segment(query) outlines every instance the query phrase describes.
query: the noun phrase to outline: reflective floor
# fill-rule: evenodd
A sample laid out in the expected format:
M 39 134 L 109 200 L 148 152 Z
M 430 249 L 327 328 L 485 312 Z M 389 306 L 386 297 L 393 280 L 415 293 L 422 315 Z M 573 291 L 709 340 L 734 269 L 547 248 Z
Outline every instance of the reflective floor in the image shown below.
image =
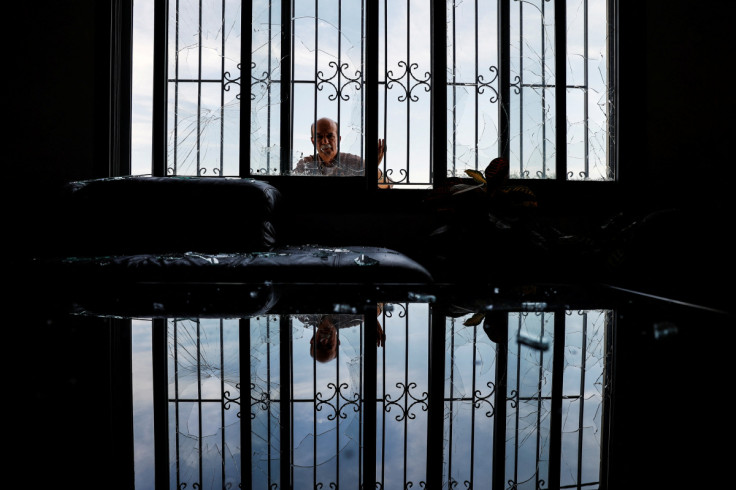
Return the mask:
M 112 291 L 47 291 L 45 304 L 32 312 L 20 331 L 23 354 L 15 360 L 23 375 L 19 436 L 18 467 L 32 481 L 41 477 L 71 483 L 73 488 L 198 489 L 444 488 L 533 489 L 562 488 L 655 488 L 691 483 L 705 489 L 729 480 L 730 419 L 727 398 L 735 328 L 733 313 L 602 286 L 540 285 L 459 288 L 283 286 L 263 285 L 140 286 Z

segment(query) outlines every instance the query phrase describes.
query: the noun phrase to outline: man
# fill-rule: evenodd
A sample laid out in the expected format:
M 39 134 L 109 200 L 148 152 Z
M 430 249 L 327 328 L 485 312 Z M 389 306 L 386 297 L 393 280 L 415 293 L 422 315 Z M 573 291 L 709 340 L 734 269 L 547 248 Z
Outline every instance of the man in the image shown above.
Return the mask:
M 309 155 L 299 160 L 293 173 L 297 175 L 353 176 L 364 175 L 364 162 L 359 156 L 344 152 L 338 153 L 338 146 L 341 139 L 337 123 L 329 118 L 320 118 L 311 128 L 311 140 L 315 150 L 315 155 Z M 379 167 L 386 150 L 385 140 L 379 138 L 378 145 L 378 163 Z M 378 182 L 387 183 L 391 181 L 384 177 L 380 168 L 378 168 Z M 391 185 L 379 185 L 380 188 L 389 188 Z
M 305 326 L 314 330 L 314 334 L 310 340 L 310 355 L 318 361 L 322 363 L 326 363 L 336 358 L 339 344 L 340 344 L 337 331 L 342 328 L 358 326 L 363 322 L 363 315 L 343 314 L 326 314 L 324 315 L 298 315 L 296 316 Z M 376 347 L 381 347 L 385 345 L 386 338 L 379 319 L 383 309 L 383 303 L 377 305 L 376 331 L 377 339 Z

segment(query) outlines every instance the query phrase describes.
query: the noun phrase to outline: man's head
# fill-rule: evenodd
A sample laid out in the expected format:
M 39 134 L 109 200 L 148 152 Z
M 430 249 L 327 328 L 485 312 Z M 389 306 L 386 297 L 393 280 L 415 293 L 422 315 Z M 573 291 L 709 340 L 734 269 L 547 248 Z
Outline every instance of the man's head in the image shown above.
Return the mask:
M 336 357 L 339 343 L 337 330 L 330 316 L 326 315 L 322 319 L 317 327 L 316 331 L 310 342 L 310 355 L 320 362 L 324 363 L 330 361 Z
M 321 118 L 311 125 L 312 135 L 311 140 L 315 147 L 322 161 L 326 163 L 330 163 L 336 158 L 338 150 L 338 145 L 341 139 L 338 130 L 338 124 L 333 120 L 329 118 Z

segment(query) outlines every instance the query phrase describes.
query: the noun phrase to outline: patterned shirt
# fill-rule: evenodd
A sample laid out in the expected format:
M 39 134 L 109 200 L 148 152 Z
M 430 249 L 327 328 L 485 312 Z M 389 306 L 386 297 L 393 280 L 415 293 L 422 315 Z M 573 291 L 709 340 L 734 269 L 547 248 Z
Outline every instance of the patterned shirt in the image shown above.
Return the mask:
M 323 162 L 319 156 L 310 155 L 300 159 L 291 175 L 328 176 L 360 176 L 364 175 L 364 166 L 362 158 L 353 154 L 341 152 L 333 162 L 329 164 Z

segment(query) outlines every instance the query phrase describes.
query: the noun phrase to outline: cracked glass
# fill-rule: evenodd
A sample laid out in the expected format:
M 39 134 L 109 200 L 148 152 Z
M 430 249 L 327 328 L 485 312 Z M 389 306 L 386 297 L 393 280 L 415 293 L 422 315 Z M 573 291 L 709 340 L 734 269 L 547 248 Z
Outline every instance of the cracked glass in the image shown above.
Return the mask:
M 550 478 L 550 458 L 558 459 L 560 484 L 596 486 L 600 476 L 606 364 L 611 315 L 609 310 L 546 311 L 540 308 L 525 311 L 459 310 L 444 318 L 444 387 L 441 395 L 442 429 L 429 427 L 432 303 L 379 303 L 376 316 L 356 314 L 354 305 L 336 305 L 329 313 L 266 314 L 245 319 L 205 318 L 166 320 L 169 481 L 178 488 L 358 488 L 363 482 L 365 437 L 375 437 L 376 482 L 382 488 L 403 488 L 427 485 L 427 465 L 431 456 L 427 441 L 433 430 L 442 430 L 442 480 L 448 485 L 476 488 L 503 474 L 503 481 L 520 488 L 541 488 Z M 146 481 L 153 478 L 152 402 L 151 323 L 141 319 L 133 326 L 134 417 L 137 488 L 146 488 Z M 377 329 L 376 396 L 366 392 L 365 337 L 367 328 Z M 366 407 L 375 402 L 375 434 L 364 433 Z M 318 343 L 328 355 L 319 354 Z
M 564 108 L 560 109 L 555 38 L 555 2 L 549 0 L 509 1 L 507 26 L 500 19 L 498 2 L 447 0 L 446 49 L 447 72 L 444 80 L 432 71 L 430 4 L 428 0 L 385 1 L 378 2 L 378 87 L 378 107 L 366 108 L 366 14 L 363 0 L 297 0 L 285 22 L 281 2 L 255 0 L 244 13 L 238 0 L 186 0 L 169 5 L 167 175 L 236 176 L 240 175 L 241 91 L 249 97 L 249 170 L 252 175 L 363 176 L 366 151 L 365 128 L 367 111 L 377 111 L 381 182 L 394 188 L 428 188 L 433 184 L 432 139 L 443 133 L 447 142 L 447 176 L 466 177 L 465 170 L 483 170 L 491 160 L 508 152 L 511 178 L 587 180 L 614 180 L 614 97 L 607 2 L 603 0 L 566 0 Z M 151 81 L 152 0 L 136 2 L 132 144 L 134 174 L 150 173 Z M 446 128 L 440 131 L 432 124 L 431 95 L 441 79 L 447 92 Z M 335 121 L 338 135 L 333 141 L 312 140 L 312 124 L 325 117 Z M 557 127 L 560 110 L 564 110 L 566 175 L 557 175 Z M 251 66 L 241 66 L 241 16 L 250 16 Z M 508 66 L 508 100 L 502 100 L 501 66 Z M 498 47 L 499 36 L 508 33 L 507 55 Z M 508 122 L 508 142 L 504 137 L 502 125 Z
M 555 2 L 547 0 L 511 1 L 509 30 L 510 38 L 510 78 L 511 88 L 509 106 L 511 178 L 556 178 L 557 132 L 557 112 L 564 110 L 565 118 L 566 180 L 609 180 L 614 178 L 611 148 L 614 136 L 612 132 L 612 95 L 614 90 L 609 72 L 609 31 L 606 0 L 566 0 L 565 51 L 561 53 L 556 52 L 555 31 Z M 565 107 L 559 107 L 557 87 L 561 78 L 557 73 L 556 57 L 564 55 Z

